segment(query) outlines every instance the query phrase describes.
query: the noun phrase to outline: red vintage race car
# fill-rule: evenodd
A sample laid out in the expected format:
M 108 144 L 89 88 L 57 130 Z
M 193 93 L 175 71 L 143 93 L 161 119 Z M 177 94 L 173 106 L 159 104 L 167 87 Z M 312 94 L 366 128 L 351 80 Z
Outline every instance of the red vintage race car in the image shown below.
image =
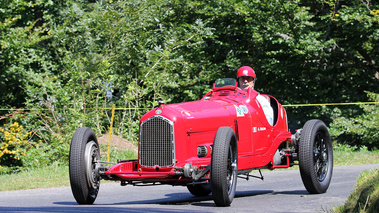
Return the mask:
M 216 206 L 230 206 L 234 197 L 238 178 L 248 179 L 252 177 L 263 178 L 260 169 L 288 168 L 294 165 L 299 165 L 302 180 L 305 187 L 309 193 L 324 193 L 328 188 L 331 180 L 333 168 L 333 159 L 332 142 L 326 125 L 321 120 L 311 120 L 305 123 L 304 127 L 293 134 L 288 130 L 286 112 L 284 108 L 274 97 L 266 96 L 273 110 L 273 121 L 272 126 L 268 121 L 260 103 L 256 98 L 259 94 L 254 90 L 250 88 L 245 91 L 238 88 L 235 79 L 220 79 L 213 85 L 213 89 L 200 100 L 190 102 L 166 105 L 162 102 L 155 108 L 144 115 L 140 120 L 138 158 L 134 160 L 120 160 L 109 168 L 108 162 L 101 161 L 99 147 L 96 136 L 90 128 L 84 127 L 77 130 L 73 136 L 70 151 L 69 170 L 72 192 L 78 204 L 92 204 L 97 196 L 101 179 L 120 181 L 122 186 L 127 185 L 140 185 L 163 184 L 186 186 L 191 194 L 198 196 L 208 196 L 211 192 Z M 249 173 L 254 170 L 259 170 L 260 177 Z

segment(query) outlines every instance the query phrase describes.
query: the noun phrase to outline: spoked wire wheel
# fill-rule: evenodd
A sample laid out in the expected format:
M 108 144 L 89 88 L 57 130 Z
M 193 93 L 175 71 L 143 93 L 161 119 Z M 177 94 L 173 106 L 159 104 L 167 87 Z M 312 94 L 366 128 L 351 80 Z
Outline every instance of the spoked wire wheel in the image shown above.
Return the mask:
M 314 167 L 318 181 L 320 182 L 324 181 L 327 176 L 329 168 L 328 159 L 328 151 L 327 147 L 325 143 L 325 135 L 322 133 L 318 132 L 315 139 L 314 148 L 313 146 Z
M 227 184 L 228 194 L 232 193 L 233 188 L 235 188 L 236 184 L 236 178 L 235 178 L 237 175 L 237 157 L 236 157 L 232 146 L 229 146 L 228 158 L 227 163 L 227 174 L 226 178 L 227 180 Z

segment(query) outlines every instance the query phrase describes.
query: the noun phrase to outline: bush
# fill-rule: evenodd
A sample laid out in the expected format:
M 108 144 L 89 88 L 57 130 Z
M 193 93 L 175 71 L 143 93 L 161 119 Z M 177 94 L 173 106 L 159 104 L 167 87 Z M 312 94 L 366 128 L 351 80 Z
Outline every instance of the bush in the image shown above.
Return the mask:
M 69 143 L 62 143 L 59 141 L 63 140 L 60 135 L 50 136 L 50 143 L 42 143 L 33 131 L 26 132 L 22 126 L 18 122 L 6 123 L 2 129 L 0 126 L 0 174 L 16 172 L 27 169 L 34 168 L 38 168 L 50 165 L 55 162 L 61 165 L 68 165 L 68 159 Z
M 37 146 L 34 148 L 29 150 L 26 156 L 23 157 L 23 166 L 26 168 L 38 168 L 45 167 L 54 163 L 55 162 L 59 165 L 68 165 L 68 161 L 65 156 L 63 156 L 59 153 L 60 151 L 50 145 L 45 145 L 41 146 Z M 68 148 L 66 147 L 64 148 L 60 148 L 65 150 Z
M 379 122 L 379 106 L 377 103 L 372 105 L 361 105 L 362 111 L 363 109 L 363 114 L 353 117 L 349 118 L 343 117 L 336 117 L 331 125 L 331 135 L 336 139 L 338 143 L 343 144 L 347 144 L 353 146 L 366 146 L 370 150 L 375 149 L 379 149 L 379 144 L 376 142 L 379 141 L 379 126 L 377 125 Z M 376 102 L 379 102 L 379 94 L 368 92 L 367 93 L 370 99 Z
M 0 127 L 0 138 L 1 142 L 0 149 L 0 167 L 5 166 L 5 167 L 16 168 L 24 165 L 22 161 L 23 157 L 27 156 L 27 151 L 36 145 L 27 141 L 31 134 L 31 132 L 25 132 L 20 124 L 16 122 L 11 124 L 5 124 L 3 128 Z M 2 170 L 8 170 L 3 168 Z

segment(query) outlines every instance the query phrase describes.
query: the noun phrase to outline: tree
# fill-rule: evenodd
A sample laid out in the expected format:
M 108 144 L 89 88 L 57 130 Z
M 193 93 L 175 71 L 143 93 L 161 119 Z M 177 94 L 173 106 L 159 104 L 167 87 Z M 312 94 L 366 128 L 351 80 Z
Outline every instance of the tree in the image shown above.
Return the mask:
M 0 94 L 1 98 L 0 103 L 0 107 L 23 107 L 26 96 L 24 88 L 28 81 L 30 73 L 39 73 L 55 71 L 57 64 L 54 59 L 54 55 L 49 46 L 49 41 L 51 30 L 51 25 L 59 23 L 59 11 L 65 6 L 67 1 L 58 0 L 54 1 L 48 0 L 5 0 L 0 2 L 0 68 L 1 72 L 0 77 Z
M 261 1 L 175 1 L 174 8 L 180 16 L 176 16 L 174 20 L 180 22 L 185 22 L 199 17 L 211 27 L 215 29 L 212 37 L 206 40 L 205 55 L 211 63 L 208 69 L 213 78 L 224 76 L 234 77 L 239 66 L 248 65 L 252 66 L 257 73 L 258 79 L 256 87 L 258 91 L 272 95 L 285 104 L 350 102 L 355 101 L 367 101 L 364 91 L 377 91 L 378 78 L 376 61 L 377 55 L 378 17 L 376 11 L 377 5 L 373 5 L 360 1 L 347 2 L 337 1 L 329 3 L 322 1 L 300 1 L 296 2 L 279 0 Z M 299 128 L 306 120 L 316 117 L 330 123 L 333 109 L 326 107 L 288 108 L 289 122 L 292 130 Z M 362 113 L 359 109 L 351 109 L 340 112 L 345 114 Z

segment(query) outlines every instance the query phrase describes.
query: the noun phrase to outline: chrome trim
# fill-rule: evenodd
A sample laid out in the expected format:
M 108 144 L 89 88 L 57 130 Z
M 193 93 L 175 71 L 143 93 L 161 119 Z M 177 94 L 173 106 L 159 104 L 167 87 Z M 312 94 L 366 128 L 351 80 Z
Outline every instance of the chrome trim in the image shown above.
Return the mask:
M 164 117 L 159 115 L 155 115 L 142 122 L 140 125 L 139 142 L 139 165 L 146 167 L 169 167 L 175 165 L 175 144 L 174 123 L 170 120 Z M 158 122 L 162 122 L 162 121 L 168 124 L 170 126 L 155 126 L 158 125 L 162 125 Z M 145 127 L 145 125 L 151 123 L 149 122 L 154 122 L 151 127 Z M 152 131 L 149 133 L 144 133 L 147 131 Z M 156 119 L 160 119 L 161 120 L 152 121 Z M 162 144 L 163 148 L 160 146 Z M 159 140 L 161 141 L 154 141 Z

